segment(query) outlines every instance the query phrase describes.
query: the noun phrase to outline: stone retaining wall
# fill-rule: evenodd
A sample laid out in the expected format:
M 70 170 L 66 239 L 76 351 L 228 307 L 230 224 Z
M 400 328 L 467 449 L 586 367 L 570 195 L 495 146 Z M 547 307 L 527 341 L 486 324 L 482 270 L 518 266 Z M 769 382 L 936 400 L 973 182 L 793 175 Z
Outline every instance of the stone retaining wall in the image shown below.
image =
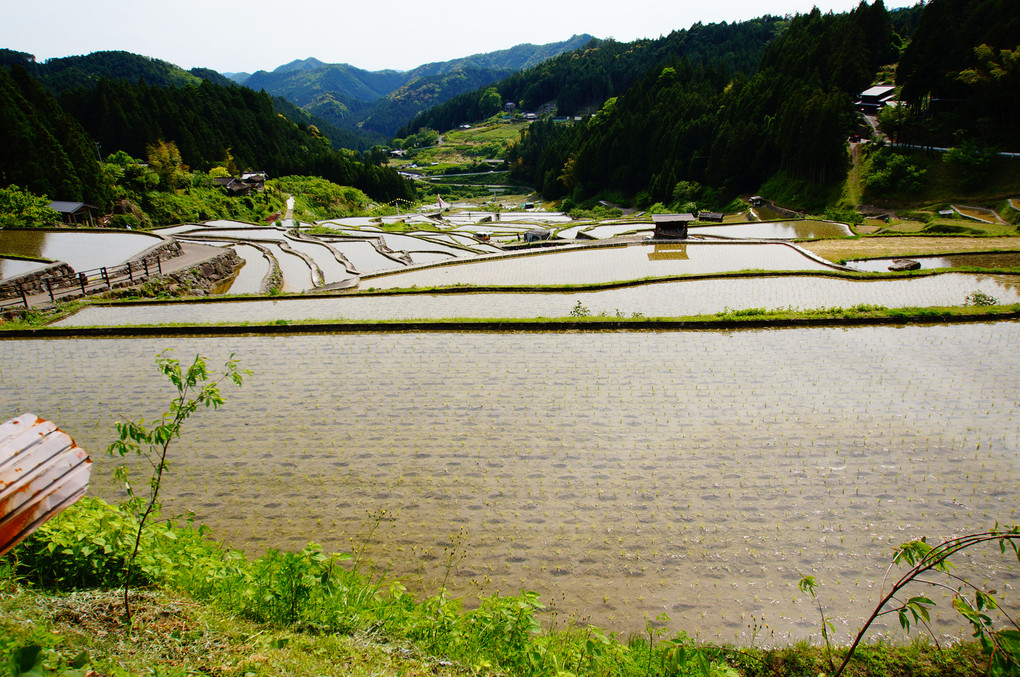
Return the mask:
M 46 267 L 11 278 L 0 284 L 0 297 L 11 297 L 19 295 L 22 288 L 26 294 L 30 295 L 47 292 L 46 280 L 56 280 L 74 275 L 74 270 L 67 264 L 59 261 L 48 265 Z
M 147 260 L 151 262 L 157 259 L 161 261 L 169 260 L 177 257 L 182 254 L 182 249 L 180 244 L 175 238 L 165 238 L 165 241 L 148 249 L 141 254 L 126 262 L 135 265 L 140 265 L 143 261 Z
M 208 295 L 211 289 L 232 277 L 244 264 L 244 260 L 232 249 L 225 249 L 214 257 L 189 268 L 160 276 L 154 275 L 144 280 L 140 280 L 134 284 L 122 283 L 113 285 L 117 290 L 109 295 L 114 298 L 134 296 L 138 295 L 147 296 L 168 293 L 175 296 L 186 295 Z

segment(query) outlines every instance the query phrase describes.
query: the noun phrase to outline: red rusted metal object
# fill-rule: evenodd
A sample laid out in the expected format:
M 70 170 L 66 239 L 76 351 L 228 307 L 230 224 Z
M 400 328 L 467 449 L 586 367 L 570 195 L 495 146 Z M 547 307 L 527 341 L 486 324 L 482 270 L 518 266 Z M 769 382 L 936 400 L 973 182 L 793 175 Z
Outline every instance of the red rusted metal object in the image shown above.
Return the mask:
M 54 423 L 28 413 L 0 424 L 0 556 L 4 555 L 19 542 L 48 520 L 75 502 L 85 494 L 90 477 L 91 461 L 85 451 L 76 445 L 71 437 L 57 428 Z

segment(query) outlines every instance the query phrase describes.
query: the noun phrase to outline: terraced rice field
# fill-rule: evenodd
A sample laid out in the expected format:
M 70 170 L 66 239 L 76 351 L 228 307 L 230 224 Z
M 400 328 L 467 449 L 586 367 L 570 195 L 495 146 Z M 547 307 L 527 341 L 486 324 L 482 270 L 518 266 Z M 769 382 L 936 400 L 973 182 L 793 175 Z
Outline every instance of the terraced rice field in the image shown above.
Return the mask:
M 967 253 L 936 256 L 906 257 L 921 263 L 921 269 L 929 269 L 975 267 L 990 269 L 1000 268 L 1020 268 L 1020 252 L 986 252 L 982 253 Z M 847 266 L 863 271 L 878 272 L 886 272 L 896 259 L 886 258 L 882 259 L 865 259 L 847 262 Z
M 512 257 L 479 259 L 456 265 L 401 272 L 363 278 L 361 287 L 383 289 L 463 285 L 486 286 L 524 286 L 592 284 L 657 277 L 704 274 L 746 270 L 822 271 L 834 268 L 810 257 L 800 250 L 781 244 L 693 243 L 686 244 L 646 244 L 551 251 L 545 250 Z
M 847 225 L 836 222 L 805 220 L 777 221 L 745 224 L 693 226 L 689 230 L 690 235 L 706 235 L 731 238 L 752 239 L 816 239 L 848 237 L 854 234 Z
M 957 273 L 911 279 L 860 281 L 810 277 L 756 277 L 664 282 L 597 291 L 433 294 L 367 295 L 250 300 L 241 302 L 165 303 L 125 306 L 90 306 L 58 322 L 54 326 L 111 326 L 180 323 L 209 323 L 329 320 L 405 320 L 459 318 L 502 319 L 512 318 L 568 317 L 578 302 L 592 313 L 612 316 L 677 317 L 751 308 L 808 310 L 835 306 L 847 308 L 861 304 L 901 307 L 964 306 L 968 295 L 978 289 L 1004 303 L 1020 303 L 1020 280 L 1016 276 Z
M 0 257 L 0 280 L 19 276 L 45 267 L 50 264 L 44 262 Z
M 0 229 L 0 253 L 19 256 L 65 262 L 78 272 L 119 265 L 162 243 L 163 239 L 149 234 L 128 232 L 58 231 Z
M 415 590 L 433 589 L 451 565 L 450 583 L 459 595 L 538 590 L 561 622 L 569 616 L 630 633 L 665 611 L 672 626 L 702 637 L 746 641 L 752 619 L 768 622 L 779 642 L 817 634 L 817 611 L 795 588 L 801 574 L 815 574 L 827 613 L 836 620 L 835 639 L 843 642 L 874 602 L 893 545 L 924 535 L 936 539 L 1017 519 L 1020 440 L 1016 374 L 1020 373 L 1020 323 L 948 326 L 719 332 L 383 334 L 124 340 L 3 340 L 0 399 L 8 416 L 28 410 L 54 419 L 94 456 L 93 493 L 114 501 L 111 460 L 102 454 L 120 415 L 155 417 L 169 396 L 152 363 L 155 353 L 172 346 L 183 360 L 199 351 L 216 364 L 235 352 L 254 373 L 219 412 L 199 411 L 175 455 L 167 487 L 170 513 L 190 509 L 227 541 L 252 553 L 266 547 L 299 548 L 311 539 L 342 551 L 367 538 L 368 555 Z M 1017 575 L 996 557 L 968 564 L 1015 606 Z M 964 630 L 946 616 L 934 618 L 935 632 L 959 636 Z

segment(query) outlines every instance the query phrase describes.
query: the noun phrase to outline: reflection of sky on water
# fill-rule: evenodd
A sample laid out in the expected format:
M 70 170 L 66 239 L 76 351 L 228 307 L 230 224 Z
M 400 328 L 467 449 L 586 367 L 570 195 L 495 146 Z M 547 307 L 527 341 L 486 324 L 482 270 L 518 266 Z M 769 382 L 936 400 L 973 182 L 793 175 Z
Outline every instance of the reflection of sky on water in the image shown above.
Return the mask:
M 1020 303 L 1020 280 L 1015 276 L 950 273 L 919 278 L 863 281 L 804 276 L 735 278 L 663 282 L 597 291 L 494 293 L 405 294 L 382 296 L 351 296 L 261 300 L 228 303 L 150 304 L 135 307 L 113 306 L 88 306 L 55 325 L 70 326 L 181 323 L 266 322 L 274 320 L 411 320 L 415 319 L 568 317 L 578 301 L 593 314 L 656 317 L 688 316 L 749 308 L 780 309 L 846 308 L 862 304 L 898 307 L 962 306 L 970 293 L 978 289 L 1004 303 Z M 371 287 L 370 279 L 361 283 L 363 290 Z
M 44 262 L 4 258 L 0 256 L 0 280 L 18 276 L 43 268 L 50 264 Z
M 864 271 L 873 272 L 887 272 L 894 261 L 907 259 L 919 262 L 922 269 L 954 268 L 965 267 L 994 268 L 1020 268 L 1020 252 L 988 252 L 980 253 L 950 254 L 938 256 L 902 257 L 890 258 L 867 259 L 848 261 L 847 266 Z
M 5 254 L 65 262 L 77 271 L 82 271 L 119 265 L 162 243 L 163 239 L 152 235 L 130 232 L 104 232 L 88 231 L 74 232 L 66 231 L 52 232 L 32 230 L 0 229 L 0 254 Z
M 261 291 L 262 282 L 270 271 L 270 263 L 263 252 L 251 245 L 239 244 L 232 247 L 244 260 L 245 264 L 238 273 L 227 293 L 232 294 L 255 294 Z
M 689 230 L 690 235 L 708 235 L 732 238 L 761 239 L 815 239 L 853 236 L 853 232 L 845 224 L 825 221 L 803 220 L 755 223 L 724 225 L 692 226 Z
M 453 266 L 396 273 L 364 281 L 366 285 L 381 288 L 391 288 L 457 285 L 525 285 L 590 284 L 675 275 L 692 275 L 744 270 L 827 270 L 831 268 L 805 255 L 797 249 L 781 244 L 690 243 L 685 245 L 688 253 L 687 260 L 653 260 L 648 255 L 656 245 L 642 245 L 564 250 L 544 250 L 526 255 L 470 262 Z

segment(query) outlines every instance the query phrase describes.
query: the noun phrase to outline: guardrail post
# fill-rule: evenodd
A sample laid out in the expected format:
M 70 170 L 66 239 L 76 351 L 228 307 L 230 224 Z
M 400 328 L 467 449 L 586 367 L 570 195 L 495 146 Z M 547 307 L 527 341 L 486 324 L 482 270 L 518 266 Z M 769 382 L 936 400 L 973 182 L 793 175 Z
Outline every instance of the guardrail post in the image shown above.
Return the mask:
M 158 256 L 156 262 L 159 274 L 162 275 L 161 260 Z
M 108 273 L 107 267 L 103 267 L 101 270 L 103 276 L 105 280 L 107 287 L 112 289 L 112 287 Z
M 23 286 L 22 283 L 19 283 L 18 286 L 25 308 L 28 309 L 29 305 L 28 298 Z
M 87 292 L 86 293 L 87 276 L 83 273 L 79 273 L 78 278 L 79 283 L 82 291 L 82 295 L 85 296 Z
M 130 282 L 133 284 L 134 281 L 132 271 L 131 264 L 130 261 L 127 265 L 127 269 L 129 277 Z
M 143 263 L 144 268 L 145 272 L 145 276 L 148 277 L 150 276 L 148 261 L 147 259 L 143 259 L 142 263 Z
M 55 303 L 55 300 L 52 288 L 52 284 L 51 279 L 48 278 L 45 280 L 47 289 L 52 303 Z

